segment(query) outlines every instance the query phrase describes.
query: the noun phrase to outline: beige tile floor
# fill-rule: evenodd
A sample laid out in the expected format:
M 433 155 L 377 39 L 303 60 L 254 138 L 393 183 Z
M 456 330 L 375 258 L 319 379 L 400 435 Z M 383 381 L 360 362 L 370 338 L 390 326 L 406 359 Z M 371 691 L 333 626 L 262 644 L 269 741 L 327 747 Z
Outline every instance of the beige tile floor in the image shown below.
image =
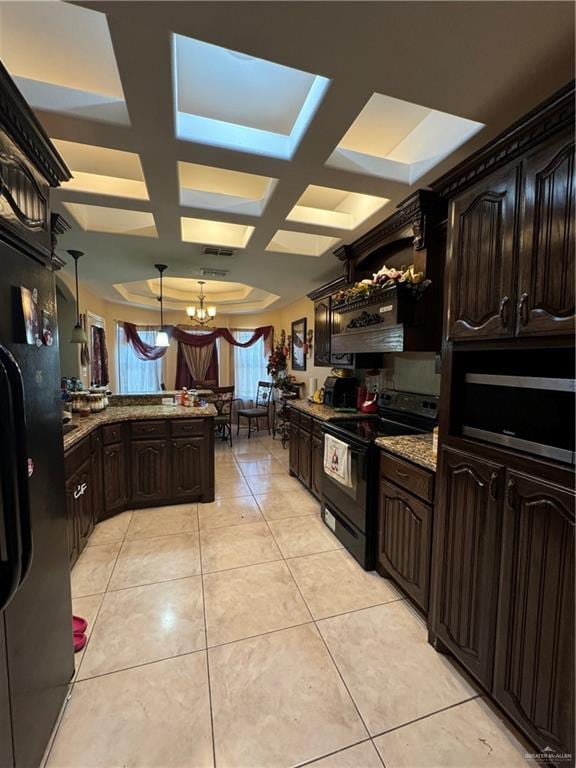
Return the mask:
M 74 611 L 90 620 L 86 650 L 76 656 L 77 678 L 46 760 L 47 768 L 280 768 L 305 765 L 327 768 L 507 768 L 526 765 L 525 748 L 454 665 L 427 645 L 423 620 L 393 584 L 361 569 L 320 521 L 318 503 L 287 471 L 288 456 L 277 441 L 264 437 L 216 446 L 216 502 L 206 505 L 185 505 L 127 512 L 98 525 L 72 574 Z

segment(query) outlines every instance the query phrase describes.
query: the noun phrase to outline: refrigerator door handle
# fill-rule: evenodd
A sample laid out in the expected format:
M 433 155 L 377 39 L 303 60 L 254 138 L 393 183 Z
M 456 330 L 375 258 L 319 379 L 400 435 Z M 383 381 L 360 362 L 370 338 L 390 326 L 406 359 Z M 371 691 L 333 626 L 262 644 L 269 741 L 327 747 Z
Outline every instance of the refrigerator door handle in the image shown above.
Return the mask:
M 33 558 L 33 543 L 31 522 L 29 484 L 28 479 L 28 456 L 26 442 L 26 421 L 24 387 L 22 376 L 17 362 L 9 351 L 0 345 L 0 361 L 4 364 L 8 377 L 11 393 L 14 428 L 14 444 L 16 459 L 16 475 L 18 491 L 19 528 L 22 548 L 20 585 L 24 582 L 30 571 Z
M 0 542 L 4 545 L 0 550 L 5 549 L 5 553 L 0 559 L 0 611 L 5 609 L 16 592 L 21 581 L 22 569 L 22 548 L 18 502 L 18 488 L 15 449 L 15 437 L 11 391 L 8 373 L 0 358 L 0 509 L 1 517 Z

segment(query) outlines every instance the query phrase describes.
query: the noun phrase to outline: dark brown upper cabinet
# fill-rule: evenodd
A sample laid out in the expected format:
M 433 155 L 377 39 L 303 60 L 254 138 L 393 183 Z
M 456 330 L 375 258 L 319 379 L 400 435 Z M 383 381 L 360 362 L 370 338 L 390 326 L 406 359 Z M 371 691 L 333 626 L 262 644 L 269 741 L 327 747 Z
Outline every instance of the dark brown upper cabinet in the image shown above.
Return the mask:
M 435 592 L 431 623 L 433 632 L 479 681 L 488 688 L 491 686 L 497 599 L 500 529 L 498 502 L 503 476 L 504 467 L 455 450 L 443 448 L 440 460 L 440 493 L 435 508 L 434 532 Z
M 500 591 L 494 685 L 494 697 L 518 725 L 541 750 L 548 746 L 557 752 L 574 752 L 574 700 L 573 691 L 574 669 L 574 493 L 568 489 L 510 470 L 506 474 L 506 496 L 504 502 Z
M 516 191 L 519 168 L 515 166 L 477 185 L 453 201 L 451 211 L 451 226 L 449 272 L 449 337 L 453 339 L 472 338 L 496 338 L 509 335 L 513 332 L 514 272 L 514 234 L 516 207 Z
M 524 163 L 524 192 L 520 226 L 520 269 L 517 302 L 516 331 L 523 336 L 574 333 L 575 292 L 574 279 L 576 241 L 574 219 L 575 177 L 574 169 L 575 151 L 573 131 L 565 133 L 556 141 L 529 154 Z
M 331 331 L 330 308 L 330 297 L 328 296 L 315 302 L 314 309 L 314 365 L 318 367 L 329 367 L 331 364 Z
M 576 191 L 574 168 L 574 85 L 570 84 L 432 185 L 435 192 L 450 200 L 447 259 L 449 297 L 446 333 L 448 340 L 481 340 L 533 336 L 574 334 L 575 304 L 574 274 L 575 264 L 574 200 Z

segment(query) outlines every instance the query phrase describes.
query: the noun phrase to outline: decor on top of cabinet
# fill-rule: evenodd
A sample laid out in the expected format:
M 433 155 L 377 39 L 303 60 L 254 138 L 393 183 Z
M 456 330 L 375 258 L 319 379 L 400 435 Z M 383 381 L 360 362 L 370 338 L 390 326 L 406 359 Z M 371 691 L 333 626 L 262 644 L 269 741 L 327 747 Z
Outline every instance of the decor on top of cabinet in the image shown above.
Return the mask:
M 378 272 L 374 273 L 372 279 L 366 279 L 356 283 L 348 289 L 336 293 L 334 298 L 337 304 L 345 304 L 362 299 L 367 299 L 379 292 L 396 286 L 418 300 L 432 281 L 424 278 L 424 272 L 416 272 L 414 265 L 403 267 L 399 270 L 383 265 Z
M 299 371 L 306 371 L 306 356 L 305 349 L 307 334 L 307 322 L 306 318 L 302 318 L 292 323 L 292 345 L 291 349 L 292 357 L 292 369 Z

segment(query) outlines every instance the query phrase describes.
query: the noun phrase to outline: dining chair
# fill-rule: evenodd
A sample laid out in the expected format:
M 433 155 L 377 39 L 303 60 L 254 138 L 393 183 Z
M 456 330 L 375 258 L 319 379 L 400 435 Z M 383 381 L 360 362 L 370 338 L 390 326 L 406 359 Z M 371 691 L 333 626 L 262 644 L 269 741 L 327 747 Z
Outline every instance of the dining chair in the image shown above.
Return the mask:
M 259 420 L 265 418 L 267 426 L 268 434 L 271 434 L 271 430 L 269 408 L 273 386 L 271 382 L 259 381 L 258 384 L 254 407 L 250 408 L 240 408 L 237 412 L 237 436 L 241 426 L 246 426 L 241 423 L 241 419 L 248 419 L 248 438 L 251 438 L 251 431 L 259 431 Z M 253 430 L 252 424 L 252 420 L 256 420 L 256 425 L 255 430 Z

